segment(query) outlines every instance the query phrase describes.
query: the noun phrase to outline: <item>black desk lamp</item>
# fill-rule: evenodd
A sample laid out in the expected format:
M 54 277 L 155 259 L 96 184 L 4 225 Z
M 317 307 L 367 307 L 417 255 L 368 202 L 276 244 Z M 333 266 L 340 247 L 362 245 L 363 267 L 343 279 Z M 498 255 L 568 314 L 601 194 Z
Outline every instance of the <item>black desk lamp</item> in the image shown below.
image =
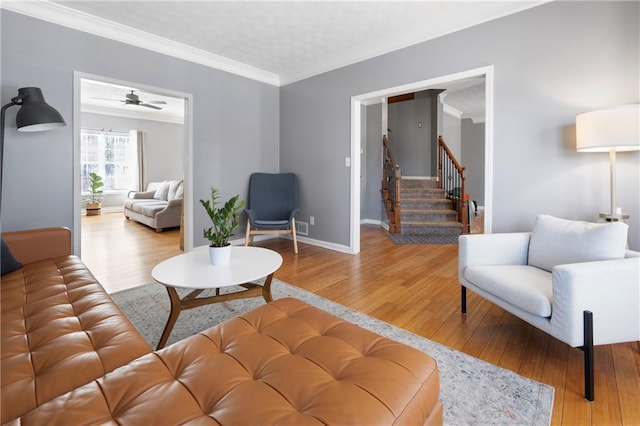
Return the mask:
M 12 101 L 1 108 L 0 139 L 0 212 L 1 210 L 3 175 L 4 139 L 5 119 L 5 113 L 7 109 L 15 105 L 21 106 L 16 116 L 16 122 L 17 130 L 23 132 L 32 132 L 43 131 L 65 126 L 66 124 L 60 113 L 55 109 L 46 103 L 44 97 L 40 88 L 32 87 L 28 87 L 18 89 L 18 95 L 10 100 Z

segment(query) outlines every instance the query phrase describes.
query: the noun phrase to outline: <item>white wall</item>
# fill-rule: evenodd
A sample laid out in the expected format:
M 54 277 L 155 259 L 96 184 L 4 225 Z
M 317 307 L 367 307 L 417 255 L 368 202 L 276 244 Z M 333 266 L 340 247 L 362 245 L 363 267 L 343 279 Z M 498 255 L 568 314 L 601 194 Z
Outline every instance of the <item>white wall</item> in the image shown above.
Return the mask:
M 147 186 L 148 182 L 183 179 L 184 175 L 184 153 L 185 149 L 184 132 L 184 124 L 173 123 L 92 113 L 81 113 L 81 127 L 93 129 L 109 129 L 126 131 L 133 130 L 143 131 L 144 159 L 143 189 Z M 119 191 L 113 194 L 107 191 L 102 201 L 102 207 L 106 210 L 115 210 L 122 207 L 128 191 Z M 128 188 L 133 191 L 138 188 Z
M 184 133 L 184 124 L 162 122 L 153 120 L 147 120 L 90 113 L 81 113 L 82 127 L 127 130 L 138 130 L 143 132 L 144 150 L 145 163 L 144 168 L 145 173 L 144 178 L 145 184 L 149 182 L 166 180 L 181 179 L 184 174 L 184 164 L 183 160 L 185 148 Z

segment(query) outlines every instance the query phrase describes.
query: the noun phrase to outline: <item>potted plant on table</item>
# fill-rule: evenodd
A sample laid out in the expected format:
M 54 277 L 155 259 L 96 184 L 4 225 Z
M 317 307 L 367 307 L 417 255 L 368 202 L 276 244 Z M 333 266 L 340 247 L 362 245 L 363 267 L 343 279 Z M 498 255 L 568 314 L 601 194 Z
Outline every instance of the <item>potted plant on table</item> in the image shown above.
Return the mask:
M 104 183 L 102 177 L 96 173 L 92 172 L 87 179 L 88 179 L 89 183 L 89 196 L 84 198 L 86 211 L 86 215 L 97 215 L 101 213 L 101 201 L 103 197 L 103 191 Z
M 231 245 L 229 241 L 239 224 L 238 212 L 244 205 L 244 201 L 240 200 L 238 194 L 228 200 L 222 207 L 218 208 L 219 189 L 211 187 L 210 200 L 199 200 L 212 222 L 212 226 L 203 230 L 203 236 L 210 241 L 209 249 L 211 264 L 216 265 L 225 264 L 229 262 L 231 253 Z

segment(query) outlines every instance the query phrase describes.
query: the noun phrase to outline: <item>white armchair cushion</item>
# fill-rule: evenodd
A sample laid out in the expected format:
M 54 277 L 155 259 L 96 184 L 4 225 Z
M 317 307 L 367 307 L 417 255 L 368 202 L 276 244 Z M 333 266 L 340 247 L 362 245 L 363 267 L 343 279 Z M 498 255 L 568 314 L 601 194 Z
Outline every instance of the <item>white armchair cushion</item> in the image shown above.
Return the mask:
M 621 259 L 625 257 L 628 225 L 621 222 L 599 223 L 565 220 L 546 215 L 539 215 L 530 238 L 528 264 L 549 271 L 557 265 L 596 261 Z
M 500 265 L 494 266 L 484 265 L 482 266 L 468 266 L 464 272 L 466 279 L 473 283 L 479 283 L 482 289 L 519 308 L 531 314 L 541 317 L 550 317 L 552 312 L 552 302 L 553 298 L 552 285 L 552 275 L 548 272 L 535 267 L 524 265 Z

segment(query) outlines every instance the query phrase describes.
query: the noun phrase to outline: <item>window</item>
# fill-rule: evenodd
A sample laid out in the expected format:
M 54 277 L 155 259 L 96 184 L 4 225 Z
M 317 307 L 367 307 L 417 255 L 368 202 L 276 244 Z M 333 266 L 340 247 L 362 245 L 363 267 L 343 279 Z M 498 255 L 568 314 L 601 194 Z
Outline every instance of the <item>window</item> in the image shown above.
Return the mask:
M 88 191 L 88 178 L 90 173 L 94 172 L 103 177 L 105 191 L 114 190 L 128 190 L 137 189 L 138 171 L 137 148 L 135 138 L 131 138 L 127 132 L 110 131 L 106 132 L 86 129 L 81 129 L 81 168 L 82 192 Z

